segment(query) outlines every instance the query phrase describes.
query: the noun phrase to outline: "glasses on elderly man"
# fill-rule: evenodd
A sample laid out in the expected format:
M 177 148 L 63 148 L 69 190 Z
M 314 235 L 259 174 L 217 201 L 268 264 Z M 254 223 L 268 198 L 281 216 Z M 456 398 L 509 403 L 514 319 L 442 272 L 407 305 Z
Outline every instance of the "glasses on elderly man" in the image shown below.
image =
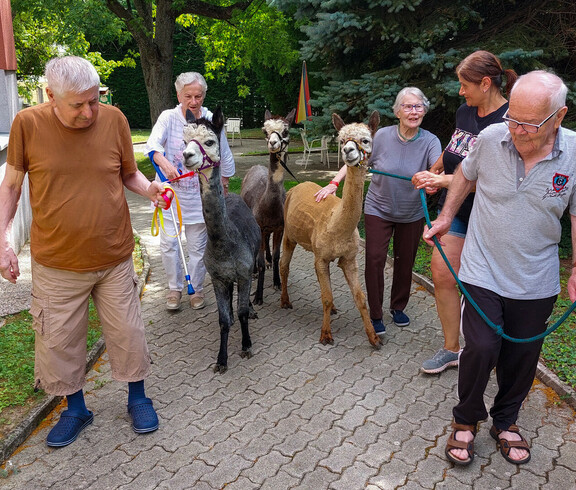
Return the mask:
M 404 112 L 408 113 L 412 111 L 413 109 L 417 112 L 422 112 L 424 109 L 424 105 L 420 104 L 401 104 L 401 107 Z
M 504 114 L 503 119 L 506 125 L 511 129 L 515 129 L 520 126 L 525 132 L 534 134 L 538 132 L 538 130 L 560 110 L 560 108 L 558 108 L 540 123 L 536 124 L 521 122 L 515 120 L 508 117 L 508 111 Z

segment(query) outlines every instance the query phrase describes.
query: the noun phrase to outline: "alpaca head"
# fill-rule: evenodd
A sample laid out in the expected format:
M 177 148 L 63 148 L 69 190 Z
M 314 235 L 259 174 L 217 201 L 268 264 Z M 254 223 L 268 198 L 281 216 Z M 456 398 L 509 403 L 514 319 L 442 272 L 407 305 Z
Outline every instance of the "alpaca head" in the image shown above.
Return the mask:
M 186 117 L 188 123 L 184 126 L 183 135 L 183 139 L 186 146 L 183 152 L 183 162 L 187 169 L 191 170 L 200 171 L 207 170 L 219 165 L 220 161 L 220 143 L 219 139 L 224 124 L 224 120 L 221 110 L 219 106 L 214 113 L 211 122 L 205 118 L 196 119 L 190 110 L 187 110 Z
M 344 163 L 349 166 L 366 166 L 372 151 L 372 145 L 373 137 L 378 128 L 380 117 L 378 112 L 374 111 L 371 115 L 368 125 L 361 123 L 353 123 L 346 125 L 338 114 L 332 114 L 332 120 L 335 128 L 338 132 L 338 136 L 341 148 L 341 153 Z
M 270 153 L 277 153 L 285 150 L 290 140 L 289 133 L 289 129 L 292 124 L 295 114 L 295 108 L 284 118 L 280 116 L 273 116 L 268 109 L 265 112 L 265 118 L 264 125 L 262 129 L 266 138 L 268 149 Z

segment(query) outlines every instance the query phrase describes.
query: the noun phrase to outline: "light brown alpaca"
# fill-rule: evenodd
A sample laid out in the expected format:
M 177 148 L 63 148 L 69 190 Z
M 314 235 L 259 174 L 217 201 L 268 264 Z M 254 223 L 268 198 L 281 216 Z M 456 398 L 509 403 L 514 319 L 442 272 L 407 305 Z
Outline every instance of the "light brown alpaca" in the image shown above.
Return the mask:
M 333 114 L 332 119 L 334 126 L 338 131 L 343 159 L 348 168 L 341 199 L 332 194 L 318 204 L 314 196 L 321 187 L 313 182 L 304 182 L 291 189 L 287 194 L 284 215 L 285 224 L 280 265 L 280 273 L 282 289 L 281 300 L 281 308 L 292 308 L 287 289 L 290 262 L 296 245 L 300 244 L 303 248 L 314 253 L 316 274 L 320 285 L 323 308 L 323 320 L 320 342 L 324 344 L 333 343 L 330 324 L 330 314 L 335 311 L 329 271 L 330 262 L 338 259 L 338 266 L 342 269 L 364 324 L 365 330 L 371 344 L 378 348 L 382 342 L 371 324 L 364 294 L 359 281 L 357 258 L 359 246 L 359 233 L 357 228 L 362 212 L 363 192 L 368 160 L 372 150 L 372 138 L 378 127 L 380 119 L 378 112 L 374 111 L 370 118 L 369 124 L 355 123 L 346 125 L 337 114 Z

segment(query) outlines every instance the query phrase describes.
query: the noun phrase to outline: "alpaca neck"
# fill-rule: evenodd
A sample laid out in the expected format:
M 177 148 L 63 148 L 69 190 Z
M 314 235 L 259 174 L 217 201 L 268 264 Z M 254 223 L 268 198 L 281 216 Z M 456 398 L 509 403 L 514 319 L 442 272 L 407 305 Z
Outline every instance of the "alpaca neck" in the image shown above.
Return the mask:
M 223 188 L 221 181 L 221 171 L 219 166 L 206 171 L 207 180 L 201 175 L 199 175 L 201 191 L 203 214 L 209 239 L 217 239 L 226 236 L 227 230 L 227 216 Z
M 366 167 L 348 167 L 348 168 L 342 192 L 342 198 L 339 202 L 332 215 L 328 224 L 329 230 L 338 230 L 338 232 L 346 235 L 351 234 L 357 228 L 362 212 L 363 195 L 366 172 Z
M 279 185 L 283 185 L 284 177 L 284 168 L 280 162 L 285 162 L 286 151 L 281 151 L 276 153 L 270 153 L 270 158 L 268 178 L 268 187 L 278 187 Z

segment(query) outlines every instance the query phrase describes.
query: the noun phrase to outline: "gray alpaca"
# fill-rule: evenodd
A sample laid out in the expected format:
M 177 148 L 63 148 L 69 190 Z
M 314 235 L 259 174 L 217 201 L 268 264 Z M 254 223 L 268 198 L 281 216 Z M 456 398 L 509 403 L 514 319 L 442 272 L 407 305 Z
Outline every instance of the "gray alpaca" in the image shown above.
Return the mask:
M 295 108 L 285 118 L 273 115 L 266 109 L 263 130 L 266 137 L 270 160 L 268 168 L 262 165 L 254 165 L 246 174 L 242 183 L 241 196 L 253 212 L 257 222 L 261 229 L 261 243 L 257 261 L 258 282 L 254 299 L 254 304 L 263 305 L 263 295 L 265 268 L 271 264 L 273 269 L 273 284 L 275 289 L 280 289 L 279 261 L 284 225 L 284 204 L 286 197 L 286 192 L 284 186 L 284 170 L 286 169 L 287 149 L 290 140 L 289 129 L 294 119 Z M 273 235 L 272 254 L 270 250 L 270 239 Z
M 187 146 L 183 152 L 184 165 L 199 174 L 203 212 L 208 238 L 204 256 L 204 263 L 213 283 L 219 315 L 220 333 L 220 347 L 214 372 L 224 373 L 227 369 L 227 346 L 230 327 L 233 323 L 233 295 L 234 283 L 237 283 L 237 311 L 242 333 L 242 349 L 241 356 L 249 358 L 252 354 L 248 324 L 249 316 L 256 317 L 250 301 L 250 295 L 252 276 L 258 251 L 260 247 L 261 234 L 260 229 L 251 211 L 239 195 L 231 194 L 225 197 L 221 180 L 219 136 L 224 124 L 221 108 L 217 108 L 211 122 L 204 118 L 196 120 L 191 112 L 187 111 L 187 124 L 184 129 L 183 139 Z

